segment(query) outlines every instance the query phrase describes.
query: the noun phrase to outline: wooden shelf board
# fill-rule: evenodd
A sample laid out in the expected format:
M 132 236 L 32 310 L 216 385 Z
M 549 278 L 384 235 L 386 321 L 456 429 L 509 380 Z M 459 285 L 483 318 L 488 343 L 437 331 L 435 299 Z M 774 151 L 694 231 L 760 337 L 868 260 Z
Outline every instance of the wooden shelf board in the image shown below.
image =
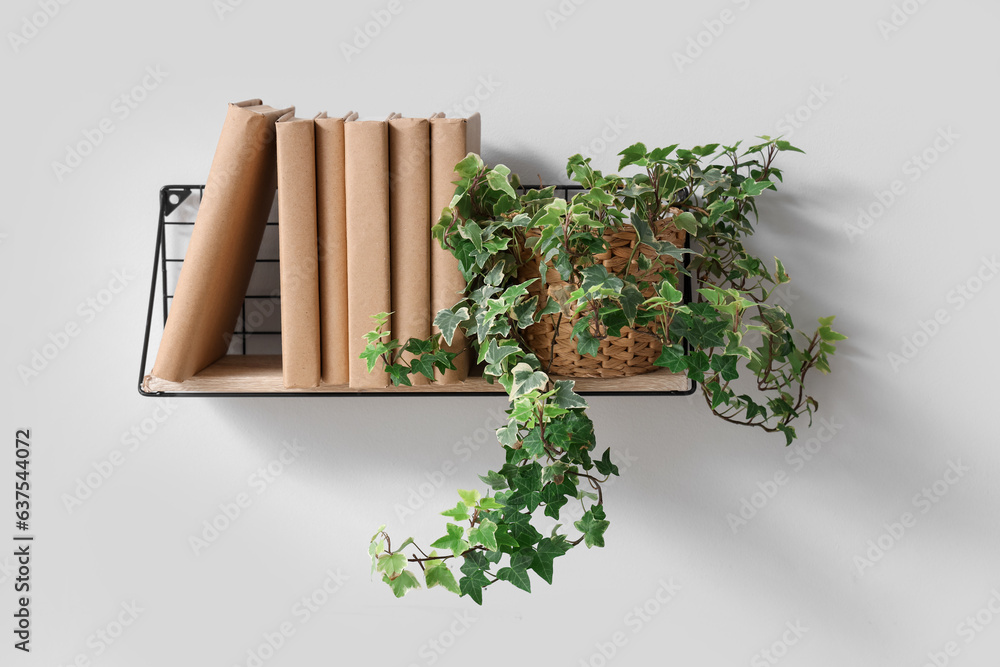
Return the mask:
M 280 355 L 231 355 L 223 358 L 184 382 L 171 382 L 149 375 L 144 376 L 143 390 L 149 393 L 212 393 L 349 394 L 504 394 L 503 387 L 498 384 L 489 385 L 482 377 L 471 377 L 464 383 L 446 385 L 434 384 L 410 387 L 387 387 L 383 389 L 353 389 L 345 385 L 324 385 L 309 389 L 287 389 L 283 386 Z M 576 380 L 576 392 L 583 393 L 685 392 L 690 388 L 686 375 L 673 373 L 664 368 L 650 373 L 628 377 L 610 378 L 570 378 Z

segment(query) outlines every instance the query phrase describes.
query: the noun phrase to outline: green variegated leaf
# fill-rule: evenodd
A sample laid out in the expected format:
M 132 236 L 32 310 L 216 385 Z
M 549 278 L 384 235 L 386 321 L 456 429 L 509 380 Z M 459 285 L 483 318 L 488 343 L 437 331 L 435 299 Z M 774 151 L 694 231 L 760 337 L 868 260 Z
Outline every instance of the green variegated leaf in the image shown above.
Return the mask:
M 555 392 L 552 397 L 553 402 L 558 408 L 570 409 L 587 408 L 587 401 L 581 396 L 574 392 L 575 381 L 571 380 L 560 380 L 555 382 Z
M 446 343 L 450 345 L 454 337 L 456 331 L 460 324 L 469 318 L 469 309 L 463 306 L 456 311 L 446 310 L 441 310 L 434 319 L 434 326 L 438 327 Z
M 526 363 L 523 362 L 516 365 L 511 371 L 512 381 L 510 391 L 511 398 L 516 398 L 532 391 L 544 388 L 548 381 L 548 376 L 543 372 L 534 370 Z

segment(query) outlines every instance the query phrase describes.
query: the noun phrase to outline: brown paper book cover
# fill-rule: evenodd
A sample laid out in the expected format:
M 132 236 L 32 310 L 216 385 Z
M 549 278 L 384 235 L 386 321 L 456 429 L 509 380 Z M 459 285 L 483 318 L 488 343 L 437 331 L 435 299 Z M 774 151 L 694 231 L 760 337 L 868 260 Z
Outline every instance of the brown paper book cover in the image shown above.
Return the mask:
M 349 381 L 349 359 L 347 237 L 345 174 L 345 144 L 344 129 L 345 121 L 356 118 L 356 114 L 350 113 L 341 118 L 329 118 L 323 113 L 315 119 L 317 204 L 320 305 L 321 370 L 322 383 L 332 385 L 346 385 Z
M 438 116 L 429 118 L 431 147 L 431 225 L 435 224 L 454 196 L 458 176 L 454 168 L 469 152 L 469 146 L 479 149 L 479 116 L 475 113 L 472 118 L 447 118 Z M 438 311 L 451 307 L 462 298 L 465 288 L 465 281 L 460 271 L 457 259 L 434 239 L 431 245 L 431 314 L 432 320 Z M 466 340 L 460 329 L 456 333 L 448 350 L 461 353 L 453 360 L 456 369 L 437 374 L 436 381 L 446 384 L 462 382 L 469 376 L 470 354 L 465 350 Z
M 276 126 L 279 263 L 281 306 L 281 339 L 283 384 L 287 388 L 311 388 L 319 385 L 321 371 L 319 272 L 318 262 L 315 127 L 314 120 L 297 118 L 290 112 L 279 119 Z
M 394 118 L 389 121 L 391 236 L 391 269 L 392 333 L 403 345 L 410 338 L 426 339 L 431 335 L 430 271 L 431 229 L 430 214 L 430 133 L 428 118 Z M 420 374 L 409 377 L 414 385 L 428 384 L 428 379 Z
M 349 385 L 353 388 L 383 388 L 389 385 L 388 373 L 378 364 L 369 374 L 365 361 L 359 357 L 366 344 L 363 335 L 375 328 L 371 315 L 391 311 L 390 284 L 390 209 L 388 124 L 384 121 L 356 121 L 344 123 L 347 236 Z
M 291 109 L 276 110 L 256 99 L 230 105 L 212 164 L 151 375 L 170 381 L 181 382 L 213 363 L 226 354 L 251 276 L 276 189 L 275 121 Z

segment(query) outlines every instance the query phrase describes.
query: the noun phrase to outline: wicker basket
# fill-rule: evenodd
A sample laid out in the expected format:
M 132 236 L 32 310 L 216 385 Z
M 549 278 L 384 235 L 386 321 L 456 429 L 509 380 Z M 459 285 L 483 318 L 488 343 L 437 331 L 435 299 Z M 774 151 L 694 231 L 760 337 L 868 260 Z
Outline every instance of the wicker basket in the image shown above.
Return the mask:
M 623 327 L 619 337 L 608 336 L 601 340 L 597 356 L 583 356 L 578 353 L 576 341 L 571 338 L 573 327 L 580 315 L 572 318 L 549 313 L 525 330 L 526 342 L 542 364 L 542 368 L 554 375 L 572 377 L 621 377 L 646 373 L 657 369 L 654 363 L 661 353 L 662 343 L 655 331 Z M 630 227 L 623 230 L 604 234 L 610 251 L 595 256 L 595 263 L 603 264 L 610 272 L 620 275 L 633 251 L 637 240 L 634 230 Z M 552 291 L 569 287 L 553 267 L 547 266 L 545 294 L 539 280 L 529 287 L 529 294 L 539 295 L 539 308 L 543 307 Z M 519 270 L 518 278 L 520 282 L 540 277 L 538 257 L 525 250 L 526 261 Z M 669 241 L 680 248 L 685 245 L 685 232 L 668 223 L 658 235 L 658 240 Z M 628 274 L 635 275 L 641 280 L 655 283 L 660 277 L 652 271 L 645 276 L 640 275 L 637 262 L 634 258 Z M 647 246 L 641 246 L 638 252 L 653 260 L 657 253 Z M 650 286 L 644 293 L 647 298 L 653 295 L 654 286 Z M 675 209 L 671 209 L 672 214 L 680 213 Z

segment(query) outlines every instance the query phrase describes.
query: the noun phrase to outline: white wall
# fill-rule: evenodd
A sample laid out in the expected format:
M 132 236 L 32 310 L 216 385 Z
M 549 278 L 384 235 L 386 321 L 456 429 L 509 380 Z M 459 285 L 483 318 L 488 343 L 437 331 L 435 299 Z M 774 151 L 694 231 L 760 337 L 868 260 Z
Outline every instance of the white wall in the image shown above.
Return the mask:
M 212 0 L 151 4 L 107 0 L 65 5 L 27 42 L 1 48 L 5 87 L 3 185 L 7 214 L 0 223 L 3 432 L 30 425 L 34 438 L 34 652 L 3 664 L 67 665 L 81 654 L 96 665 L 248 665 L 247 652 L 287 620 L 296 632 L 266 665 L 356 664 L 403 665 L 605 664 L 598 647 L 620 631 L 627 641 L 607 664 L 773 664 L 758 652 L 777 642 L 782 665 L 922 665 L 953 641 L 951 665 L 984 665 L 1000 651 L 1000 593 L 995 405 L 997 294 L 995 255 L 999 239 L 993 195 L 998 6 L 987 2 L 901 2 L 914 14 L 885 38 L 878 25 L 893 14 L 893 0 L 812 3 L 783 0 L 694 3 L 584 2 L 551 28 L 556 2 L 411 2 L 349 63 L 339 47 L 388 2 L 334 3 L 244 1 L 220 19 Z M 849 337 L 835 358 L 833 376 L 812 378 L 823 419 L 837 431 L 801 428 L 801 442 L 822 446 L 803 466 L 777 437 L 723 424 L 694 398 L 597 398 L 592 401 L 600 442 L 629 453 L 636 461 L 609 490 L 607 548 L 575 551 L 559 561 L 553 587 L 537 581 L 532 595 L 496 586 L 483 608 L 434 590 L 395 600 L 380 582 L 369 582 L 366 541 L 378 524 L 433 540 L 454 493 L 501 460 L 497 445 L 463 459 L 463 440 L 490 426 L 498 398 L 187 399 L 170 403 L 171 416 L 132 451 L 122 436 L 154 415 L 158 403 L 135 392 L 160 185 L 204 181 L 228 101 L 257 96 L 302 111 L 423 114 L 459 104 L 479 90 L 486 152 L 531 179 L 561 180 L 563 159 L 599 138 L 610 124 L 622 127 L 596 162 L 611 170 L 618 150 L 637 140 L 652 144 L 728 141 L 785 131 L 808 155 L 787 155 L 783 191 L 766 196 L 757 249 L 783 258 L 793 279 L 794 317 L 803 326 L 828 313 Z M 195 556 L 187 540 L 241 491 L 254 502 L 210 548 Z M 81 330 L 38 376 L 23 382 L 16 370 L 70 321 Z M 62 181 L 51 166 L 106 117 L 115 129 Z M 117 449 L 124 461 L 82 505 L 69 512 L 61 499 Z M 450 461 L 456 471 L 417 513 L 401 523 L 393 508 Z M 780 471 L 788 481 L 735 535 L 726 518 Z M 294 439 L 306 450 L 259 496 L 248 479 Z M 856 560 L 905 512 L 915 519 L 878 562 L 860 571 Z M 305 624 L 292 606 L 322 586 L 329 570 L 349 578 Z M 3 656 L 11 655 L 13 595 L 9 555 L 0 574 Z M 141 82 L 148 66 L 166 76 L 125 119 L 115 100 Z M 855 239 L 847 230 L 898 179 L 904 192 Z M 144 611 L 108 649 L 95 637 L 132 600 Z M 19 33 L 40 7 L 34 0 L 4 4 L 3 33 Z M 128 286 L 93 317 L 78 305 L 101 295 L 116 271 L 128 273 Z M 937 502 L 919 501 L 918 495 L 958 463 L 967 469 Z M 3 457 L 2 511 L 11 523 L 12 446 Z M 888 356 L 915 336 L 922 345 L 914 358 L 894 368 Z M 678 68 L 674 56 L 700 35 L 707 45 L 693 62 Z M 930 338 L 919 332 L 938 310 L 948 321 Z M 788 623 L 809 629 L 791 646 L 780 646 Z M 681 587 L 665 606 L 655 601 L 663 580 Z M 911 155 L 936 157 L 926 172 L 912 172 Z M 958 136 L 943 153 L 933 150 L 940 131 Z M 705 28 L 726 11 L 729 21 L 715 37 Z M 970 301 L 952 290 L 961 284 L 980 289 Z M 639 621 L 633 610 L 644 605 L 658 612 Z M 980 613 L 981 632 L 960 623 Z M 451 644 L 440 658 L 427 642 Z

